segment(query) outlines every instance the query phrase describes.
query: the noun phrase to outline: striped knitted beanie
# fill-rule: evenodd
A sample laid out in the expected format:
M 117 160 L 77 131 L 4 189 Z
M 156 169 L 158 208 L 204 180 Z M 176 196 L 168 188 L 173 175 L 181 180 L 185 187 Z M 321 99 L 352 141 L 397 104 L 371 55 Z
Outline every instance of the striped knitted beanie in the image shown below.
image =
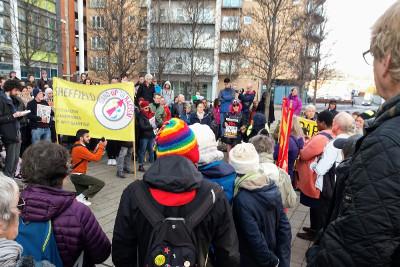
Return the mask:
M 198 163 L 199 159 L 199 153 L 197 141 L 195 136 L 193 132 L 187 125 L 184 121 L 176 118 L 174 118 L 164 123 L 164 126 L 160 130 L 156 138 L 156 151 L 157 157 L 161 157 L 171 155 L 177 155 L 185 157 L 192 161 L 194 163 Z

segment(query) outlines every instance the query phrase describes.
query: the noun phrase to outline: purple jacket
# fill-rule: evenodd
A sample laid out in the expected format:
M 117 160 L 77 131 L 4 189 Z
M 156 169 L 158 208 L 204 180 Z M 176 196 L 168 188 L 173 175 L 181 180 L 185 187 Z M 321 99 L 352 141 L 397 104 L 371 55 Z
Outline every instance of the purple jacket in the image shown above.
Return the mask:
M 78 258 L 82 251 L 84 251 L 85 259 L 85 266 L 92 266 L 104 262 L 109 256 L 111 252 L 111 245 L 109 240 L 89 208 L 83 204 L 75 201 L 75 193 L 62 190 L 50 187 L 37 185 L 33 186 L 28 186 L 21 194 L 22 199 L 26 202 L 21 215 L 24 221 L 39 221 L 52 220 L 53 224 L 54 233 L 62 261 L 65 267 L 71 267 Z
M 299 116 L 300 116 L 302 109 L 302 102 L 301 100 L 297 95 L 295 96 L 290 95 L 289 98 L 289 100 L 293 101 L 293 103 L 294 115 Z

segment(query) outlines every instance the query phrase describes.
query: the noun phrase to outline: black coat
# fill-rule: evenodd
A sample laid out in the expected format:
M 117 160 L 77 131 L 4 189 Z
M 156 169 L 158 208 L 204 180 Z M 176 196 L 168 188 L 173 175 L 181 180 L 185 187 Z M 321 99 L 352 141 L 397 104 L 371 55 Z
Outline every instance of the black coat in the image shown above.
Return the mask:
M 318 245 L 308 251 L 308 266 L 347 266 L 400 266 L 400 154 L 400 95 L 384 103 L 379 111 L 376 119 L 366 131 L 366 136 L 358 141 L 356 151 L 345 174 L 348 178 L 340 178 L 340 182 L 344 181 L 342 192 L 336 192 L 335 196 L 342 196 L 337 207 L 332 214 L 333 221 L 328 225 Z
M 21 118 L 18 119 L 13 117 L 13 114 L 17 111 L 22 111 L 18 109 L 21 106 L 18 98 L 14 97 L 13 96 L 11 100 L 6 98 L 4 92 L 0 92 L 0 136 L 2 137 L 2 141 L 7 144 L 11 143 L 15 143 L 20 141 L 19 128 L 20 128 L 19 121 Z
M 250 191 L 245 189 L 241 189 L 234 199 L 233 206 L 233 213 L 239 239 L 241 259 L 241 267 L 252 267 L 277 266 L 278 260 L 280 261 L 279 266 L 284 267 L 290 267 L 291 229 L 290 224 L 283 208 L 280 192 L 274 182 L 262 188 Z
M 47 102 L 44 100 L 43 100 L 39 103 L 34 99 L 27 104 L 27 110 L 29 110 L 32 112 L 28 114 L 28 118 L 30 122 L 30 125 L 31 129 L 44 128 L 49 128 L 52 120 L 51 119 L 50 123 L 42 123 L 41 121 L 41 117 L 37 116 L 37 106 L 38 104 L 46 106 L 49 106 Z M 52 109 L 51 113 L 51 117 L 54 117 L 54 113 Z
M 240 129 L 242 126 L 246 126 L 247 122 L 246 119 L 241 112 L 237 113 L 229 112 L 227 115 L 223 124 L 223 126 L 225 129 L 225 136 L 226 134 L 226 127 L 225 123 L 227 123 L 232 127 L 236 127 L 237 132 L 236 137 L 237 138 L 231 137 L 223 136 L 222 141 L 227 144 L 235 145 L 241 142 L 243 137 L 243 135 Z
M 140 133 L 140 138 L 144 138 L 148 139 L 153 138 L 155 137 L 154 133 L 153 128 L 150 123 L 148 118 L 144 116 L 140 111 L 137 115 L 137 119 L 138 129 Z
M 120 267 L 140 267 L 145 265 L 143 264 L 147 249 L 152 227 L 141 212 L 134 197 L 136 191 L 142 182 L 144 182 L 151 187 L 165 191 L 177 193 L 182 192 L 187 192 L 210 184 L 197 169 L 193 163 L 184 157 L 176 156 L 161 157 L 155 162 L 145 174 L 142 181 L 137 181 L 128 186 L 124 191 L 122 195 L 114 227 L 112 258 L 114 265 Z M 198 226 L 194 230 L 196 236 L 198 241 L 198 253 L 204 257 L 207 253 L 212 243 L 216 259 L 215 266 L 222 267 L 239 267 L 238 241 L 230 206 L 223 191 L 216 183 L 213 187 L 218 188 L 215 192 L 215 202 L 213 208 Z M 165 217 L 185 217 L 198 207 L 192 206 L 193 202 L 183 205 L 171 207 L 161 205 L 154 201 L 154 205 L 158 208 Z M 180 198 L 177 194 L 175 198 Z
M 200 120 L 198 117 L 196 112 L 192 112 L 190 116 L 190 125 L 197 123 L 203 124 L 208 126 L 211 127 L 211 124 L 213 120 L 212 115 L 209 113 L 205 113 L 203 119 Z
M 139 104 L 140 98 L 142 98 L 147 101 L 151 103 L 153 103 L 154 102 L 153 97 L 154 97 L 155 89 L 154 85 L 152 83 L 148 86 L 147 87 L 145 83 L 141 84 L 140 84 L 135 98 L 138 106 Z

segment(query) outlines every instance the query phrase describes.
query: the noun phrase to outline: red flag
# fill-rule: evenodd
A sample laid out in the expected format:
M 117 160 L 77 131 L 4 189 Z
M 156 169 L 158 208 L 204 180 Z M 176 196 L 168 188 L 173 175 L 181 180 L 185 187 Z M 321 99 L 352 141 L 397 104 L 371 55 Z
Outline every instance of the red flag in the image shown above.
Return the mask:
M 293 107 L 292 101 L 290 101 L 286 98 L 283 99 L 282 110 L 282 118 L 280 127 L 279 148 L 279 154 L 277 164 L 278 166 L 287 172 L 288 172 L 288 157 L 289 143 L 292 125 L 292 121 L 294 112 Z

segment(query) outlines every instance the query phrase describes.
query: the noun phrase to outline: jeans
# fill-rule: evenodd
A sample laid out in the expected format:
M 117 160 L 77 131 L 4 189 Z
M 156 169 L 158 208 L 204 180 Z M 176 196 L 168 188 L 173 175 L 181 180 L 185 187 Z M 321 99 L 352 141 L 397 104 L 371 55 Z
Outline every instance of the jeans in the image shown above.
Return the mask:
M 105 185 L 106 184 L 102 181 L 96 178 L 89 176 L 85 174 L 78 175 L 73 173 L 70 177 L 71 182 L 74 184 L 77 194 L 78 195 L 83 194 L 85 197 L 90 198 L 94 197 Z
M 117 159 L 117 169 L 119 173 L 122 173 L 125 169 L 125 171 L 130 172 L 131 171 L 130 166 L 131 157 L 132 153 L 132 147 L 126 147 L 122 146 L 120 150 L 119 155 Z
M 153 149 L 154 143 L 154 138 L 142 138 L 140 139 L 139 152 L 139 164 L 142 165 L 143 165 L 146 152 L 146 150 L 149 154 L 149 162 L 152 163 L 154 162 L 154 153 Z
M 42 140 L 51 142 L 51 132 L 50 128 L 39 128 L 35 129 L 32 129 L 32 144 L 34 144 Z
M 21 144 L 20 142 L 16 142 L 18 143 L 5 144 L 6 151 L 5 166 L 3 172 L 6 176 L 13 178 L 15 177 L 15 174 L 19 160 L 19 156 L 20 152 Z

